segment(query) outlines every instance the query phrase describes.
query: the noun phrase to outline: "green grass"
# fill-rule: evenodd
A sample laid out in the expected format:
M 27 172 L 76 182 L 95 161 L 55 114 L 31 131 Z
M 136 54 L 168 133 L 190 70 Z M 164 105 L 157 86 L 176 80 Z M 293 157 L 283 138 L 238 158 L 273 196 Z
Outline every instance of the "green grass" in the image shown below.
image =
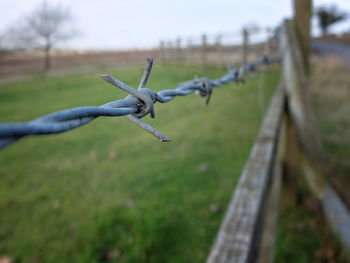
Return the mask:
M 64 134 L 26 138 L 0 152 L 0 255 L 8 255 L 20 262 L 92 262 L 114 261 L 107 256 L 108 252 L 118 250 L 120 254 L 119 262 L 203 262 L 208 254 L 232 193 L 259 129 L 261 118 L 257 89 L 259 77 L 249 79 L 245 85 L 230 84 L 214 90 L 209 107 L 205 106 L 205 99 L 195 95 L 177 98 L 166 104 L 156 104 L 156 117 L 153 121 L 148 117 L 143 118 L 172 139 L 172 143 L 162 143 L 124 117 L 112 118 L 100 118 L 89 124 Z M 0 121 L 25 121 L 53 111 L 84 105 L 99 105 L 111 100 L 123 98 L 126 94 L 101 80 L 97 73 L 46 78 L 0 86 Z M 150 76 L 149 87 L 155 90 L 174 88 L 180 82 L 191 79 L 196 74 L 213 78 L 218 77 L 225 73 L 223 69 L 210 68 L 205 70 L 186 66 L 155 66 Z M 137 87 L 143 68 L 108 72 L 127 83 Z M 265 76 L 265 97 L 270 99 L 279 78 L 278 71 L 272 71 Z M 209 207 L 215 203 L 220 210 L 214 213 Z
M 277 231 L 274 262 L 279 263 L 291 263 L 332 262 L 343 263 L 347 262 L 345 253 L 342 249 L 339 241 L 331 230 L 325 217 L 321 210 L 320 206 L 310 192 L 304 189 L 302 195 L 303 201 L 293 206 L 282 197 L 280 207 Z

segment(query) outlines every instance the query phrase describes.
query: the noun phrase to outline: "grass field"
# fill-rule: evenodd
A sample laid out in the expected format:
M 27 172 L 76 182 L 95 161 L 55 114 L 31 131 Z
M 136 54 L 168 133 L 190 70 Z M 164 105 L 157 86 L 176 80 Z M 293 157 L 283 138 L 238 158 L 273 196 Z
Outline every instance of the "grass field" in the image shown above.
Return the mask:
M 195 95 L 177 98 L 166 104 L 156 104 L 156 119 L 144 118 L 172 139 L 171 143 L 160 143 L 152 136 L 123 117 L 113 118 L 100 118 L 87 125 L 64 134 L 24 139 L 0 152 L 0 255 L 7 255 L 21 262 L 192 262 L 203 262 L 207 256 L 231 195 L 258 131 L 262 116 L 259 105 L 258 76 L 249 79 L 245 85 L 230 84 L 214 90 L 209 107 L 205 106 L 205 99 Z M 123 98 L 126 94 L 101 80 L 98 73 L 46 78 L 0 86 L 0 121 L 25 121 L 49 112 L 82 105 L 99 105 L 112 100 Z M 149 82 L 149 87 L 155 90 L 174 88 L 180 82 L 191 79 L 196 74 L 214 78 L 226 73 L 223 69 L 210 68 L 205 70 L 186 66 L 154 66 Z M 137 87 L 143 68 L 107 72 L 129 84 Z M 264 77 L 266 105 L 277 84 L 279 77 L 278 71 L 271 71 Z
M 350 180 L 349 176 L 350 168 L 350 103 L 350 70 L 349 66 L 343 63 L 339 58 L 333 57 L 328 57 L 320 61 L 314 65 L 311 86 L 312 95 L 316 118 L 316 122 L 320 137 L 327 157 L 327 161 L 332 174 L 328 178 L 340 193 L 350 207 Z

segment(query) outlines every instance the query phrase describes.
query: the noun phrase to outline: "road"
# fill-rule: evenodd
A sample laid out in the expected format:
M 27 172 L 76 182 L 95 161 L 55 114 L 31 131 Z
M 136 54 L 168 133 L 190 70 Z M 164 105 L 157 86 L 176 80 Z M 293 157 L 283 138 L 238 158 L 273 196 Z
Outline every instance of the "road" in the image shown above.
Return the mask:
M 350 66 L 350 46 L 330 41 L 322 40 L 314 40 L 312 43 L 312 47 L 314 50 L 326 55 L 335 55 L 348 65 Z

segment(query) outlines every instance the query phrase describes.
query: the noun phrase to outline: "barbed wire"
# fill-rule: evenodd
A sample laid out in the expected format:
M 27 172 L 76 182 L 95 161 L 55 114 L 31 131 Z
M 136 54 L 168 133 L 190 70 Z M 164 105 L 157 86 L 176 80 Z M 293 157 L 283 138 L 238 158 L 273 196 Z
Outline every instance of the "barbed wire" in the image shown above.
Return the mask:
M 227 74 L 218 79 L 212 80 L 206 77 L 199 78 L 197 77 L 193 80 L 182 83 L 175 89 L 169 89 L 156 92 L 146 87 L 153 63 L 153 57 L 148 57 L 145 69 L 139 86 L 137 90 L 133 88 L 121 81 L 107 74 L 101 75 L 101 78 L 113 85 L 125 91 L 130 94 L 124 99 L 109 102 L 100 106 L 86 106 L 73 108 L 48 114 L 28 122 L 22 123 L 0 123 L 0 149 L 28 135 L 40 135 L 62 133 L 76 128 L 86 124 L 101 116 L 125 116 L 138 125 L 149 132 L 163 142 L 171 141 L 168 137 L 141 119 L 143 117 L 150 114 L 151 118 L 155 117 L 154 105 L 156 102 L 165 103 L 170 101 L 177 96 L 185 96 L 196 92 L 200 95 L 207 98 L 205 103 L 208 105 L 213 89 L 229 82 L 239 83 L 244 82 L 244 74 L 247 72 L 254 72 L 259 65 L 269 65 L 270 63 L 279 62 L 279 57 L 269 57 L 265 56 L 238 69 L 229 69 Z

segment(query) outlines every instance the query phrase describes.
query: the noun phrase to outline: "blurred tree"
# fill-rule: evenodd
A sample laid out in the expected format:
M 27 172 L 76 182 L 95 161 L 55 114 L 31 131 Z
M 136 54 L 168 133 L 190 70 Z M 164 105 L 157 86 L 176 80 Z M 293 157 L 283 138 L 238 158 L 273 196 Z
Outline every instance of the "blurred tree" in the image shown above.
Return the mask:
M 7 43 L 7 32 L 5 31 L 1 31 L 0 34 L 0 60 L 3 56 L 3 55 L 7 54 L 9 51 L 9 49 Z
M 246 30 L 249 35 L 254 34 L 258 34 L 262 29 L 258 24 L 254 22 L 250 22 L 250 23 L 245 26 L 244 25 L 244 30 Z
M 317 16 L 320 28 L 323 36 L 327 34 L 328 33 L 328 29 L 331 25 L 346 19 L 348 17 L 348 13 L 338 10 L 338 8 L 334 5 L 330 6 L 322 6 L 316 9 L 315 15 Z
M 6 49 L 5 46 L 4 41 L 5 43 L 4 38 L 5 40 L 5 36 L 1 31 L 0 33 L 0 54 Z
M 25 18 L 19 26 L 14 27 L 11 31 L 12 40 L 17 48 L 36 48 L 42 49 L 45 53 L 45 61 L 44 65 L 46 71 L 51 67 L 50 50 L 58 43 L 70 39 L 77 33 L 68 26 L 72 18 L 69 10 L 59 5 L 49 5 L 46 1 L 36 9 Z

